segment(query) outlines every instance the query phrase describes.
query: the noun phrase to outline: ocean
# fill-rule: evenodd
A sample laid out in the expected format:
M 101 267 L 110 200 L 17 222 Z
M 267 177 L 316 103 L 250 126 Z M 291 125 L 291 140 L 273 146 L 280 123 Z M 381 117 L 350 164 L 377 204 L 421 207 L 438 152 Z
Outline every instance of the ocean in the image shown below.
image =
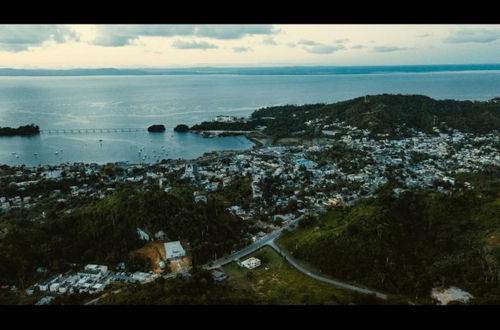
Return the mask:
M 54 129 L 145 128 L 153 124 L 164 124 L 167 128 L 166 133 L 131 132 L 101 133 L 51 134 L 44 133 L 34 137 L 0 137 L 0 164 L 35 166 L 39 165 L 80 162 L 104 163 L 121 161 L 152 163 L 164 158 L 179 159 L 193 159 L 213 150 L 239 150 L 251 148 L 254 144 L 242 137 L 206 138 L 190 133 L 177 133 L 172 130 L 179 123 L 190 125 L 211 119 L 220 114 L 239 116 L 248 116 L 255 110 L 262 107 L 287 104 L 330 103 L 370 94 L 390 93 L 413 94 L 422 94 L 438 99 L 476 100 L 484 101 L 500 95 L 500 71 L 463 71 L 459 72 L 432 72 L 308 75 L 236 75 L 232 74 L 194 75 L 81 76 L 43 77 L 0 77 L 0 126 L 14 127 L 33 123 L 39 125 L 42 130 Z

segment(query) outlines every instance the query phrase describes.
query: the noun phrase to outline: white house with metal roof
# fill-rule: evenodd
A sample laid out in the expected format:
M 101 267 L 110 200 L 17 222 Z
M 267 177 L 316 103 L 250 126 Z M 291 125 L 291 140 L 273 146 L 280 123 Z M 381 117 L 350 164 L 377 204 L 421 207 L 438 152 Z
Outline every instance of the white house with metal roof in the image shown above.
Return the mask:
M 171 260 L 174 259 L 184 257 L 186 253 L 181 244 L 180 241 L 174 241 L 172 242 L 164 243 L 165 250 L 167 259 Z

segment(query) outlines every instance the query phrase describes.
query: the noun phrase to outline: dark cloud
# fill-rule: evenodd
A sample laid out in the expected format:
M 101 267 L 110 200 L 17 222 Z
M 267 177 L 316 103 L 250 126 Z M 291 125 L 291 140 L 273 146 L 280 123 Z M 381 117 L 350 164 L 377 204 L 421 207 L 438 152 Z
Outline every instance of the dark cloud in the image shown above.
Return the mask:
M 217 45 L 202 41 L 200 42 L 194 41 L 190 41 L 176 40 L 170 45 L 174 48 L 179 49 L 200 49 L 204 50 L 209 49 L 214 49 L 219 47 Z
M 409 50 L 410 48 L 399 47 L 383 46 L 378 46 L 373 48 L 373 50 L 376 52 L 391 52 L 398 51 Z
M 287 43 L 287 46 L 291 48 L 295 48 L 297 45 L 294 43 Z
M 453 32 L 446 38 L 444 40 L 445 43 L 467 43 L 471 42 L 478 43 L 485 43 L 492 42 L 500 38 L 500 30 L 473 29 L 464 29 L 457 31 Z
M 93 44 L 104 46 L 124 46 L 130 44 L 134 40 L 142 36 L 160 36 L 164 37 L 175 36 L 193 36 L 217 39 L 239 39 L 248 35 L 267 35 L 280 32 L 270 25 L 105 25 L 97 27 L 97 34 Z
M 39 46 L 46 41 L 53 41 L 59 43 L 65 42 L 66 40 L 73 39 L 77 40 L 77 37 L 73 30 L 69 29 L 68 27 L 56 25 L 0 25 L 0 50 L 15 52 L 27 50 L 30 47 Z
M 366 46 L 360 45 L 354 45 L 356 46 L 351 46 L 350 49 L 361 49 L 366 48 Z
M 419 38 L 424 38 L 429 37 L 432 35 L 428 33 L 423 33 L 425 34 L 420 34 L 416 36 Z
M 246 52 L 251 51 L 251 49 L 247 47 L 241 46 L 237 46 L 232 48 L 234 52 Z

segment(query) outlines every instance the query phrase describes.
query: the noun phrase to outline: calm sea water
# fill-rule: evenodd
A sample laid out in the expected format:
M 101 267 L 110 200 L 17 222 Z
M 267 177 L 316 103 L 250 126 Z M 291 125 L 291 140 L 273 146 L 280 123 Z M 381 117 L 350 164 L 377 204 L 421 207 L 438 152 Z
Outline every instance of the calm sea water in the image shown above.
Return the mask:
M 71 162 L 94 162 L 101 163 L 121 161 L 140 162 L 154 162 L 163 158 L 176 158 L 192 159 L 212 150 L 241 149 L 250 148 L 253 144 L 242 137 L 211 138 L 207 139 L 191 133 L 181 134 L 171 131 L 179 123 L 190 125 L 210 119 L 219 114 L 247 116 L 254 110 L 264 106 L 340 101 L 368 94 L 390 93 L 423 94 L 438 99 L 487 100 L 500 95 L 500 71 L 481 71 L 475 72 L 405 73 L 308 76 L 304 75 L 290 76 L 271 75 L 267 76 L 225 75 L 117 76 L 59 77 L 0 77 L 0 126 L 15 127 L 31 123 L 39 125 L 41 129 L 108 128 L 145 128 L 152 124 L 163 124 L 168 127 L 165 134 L 151 134 L 147 132 L 117 133 L 45 134 L 35 137 L 0 137 L 0 163 L 12 165 L 23 164 L 30 166 Z M 137 153 L 143 147 L 143 153 Z

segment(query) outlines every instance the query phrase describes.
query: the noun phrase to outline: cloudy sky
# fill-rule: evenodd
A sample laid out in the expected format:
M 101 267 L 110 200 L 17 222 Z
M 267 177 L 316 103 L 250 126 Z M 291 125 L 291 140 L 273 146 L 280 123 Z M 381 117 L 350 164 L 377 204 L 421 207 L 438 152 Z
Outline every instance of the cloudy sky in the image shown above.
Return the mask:
M 124 68 L 167 68 L 199 66 L 271 66 L 294 65 L 372 65 L 500 63 L 500 25 L 0 25 L 0 67 L 25 68 L 53 68 L 57 69 L 109 67 Z

